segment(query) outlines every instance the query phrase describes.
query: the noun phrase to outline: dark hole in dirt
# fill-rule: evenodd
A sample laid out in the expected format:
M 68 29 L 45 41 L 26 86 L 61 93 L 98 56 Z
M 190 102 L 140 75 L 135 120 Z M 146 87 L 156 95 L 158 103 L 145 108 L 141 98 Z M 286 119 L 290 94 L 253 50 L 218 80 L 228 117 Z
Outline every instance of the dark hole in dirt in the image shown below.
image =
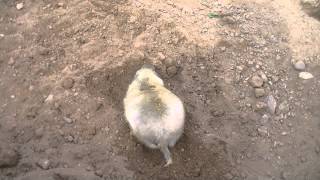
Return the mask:
M 97 96 L 101 96 L 105 98 L 108 104 L 114 105 L 118 108 L 122 108 L 122 102 L 129 84 L 133 79 L 134 75 L 139 68 L 143 65 L 143 61 L 128 61 L 120 66 L 113 68 L 106 67 L 95 71 L 86 76 L 86 85 L 89 91 L 93 94 Z

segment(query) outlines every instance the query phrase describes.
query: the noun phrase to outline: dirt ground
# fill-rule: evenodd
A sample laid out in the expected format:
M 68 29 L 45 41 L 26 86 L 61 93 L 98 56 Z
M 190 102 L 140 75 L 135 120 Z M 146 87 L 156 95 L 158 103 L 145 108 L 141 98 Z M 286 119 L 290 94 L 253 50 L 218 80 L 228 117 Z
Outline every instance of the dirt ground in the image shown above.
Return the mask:
M 231 1 L 187 0 L 59 0 L 0 0 L 0 180 L 51 180 L 154 179 L 169 180 L 178 179 L 255 180 L 320 180 L 320 21 L 307 15 L 302 9 L 298 0 L 283 0 L 271 1 L 263 0 Z M 184 135 L 172 150 L 174 164 L 164 169 L 164 160 L 160 151 L 147 149 L 130 136 L 129 128 L 124 119 L 122 99 L 135 72 L 145 62 L 153 63 L 166 86 L 183 100 L 187 114 Z M 305 80 L 299 77 L 299 70 L 293 65 L 298 61 L 303 61 L 307 67 L 303 70 L 312 74 L 313 78 Z

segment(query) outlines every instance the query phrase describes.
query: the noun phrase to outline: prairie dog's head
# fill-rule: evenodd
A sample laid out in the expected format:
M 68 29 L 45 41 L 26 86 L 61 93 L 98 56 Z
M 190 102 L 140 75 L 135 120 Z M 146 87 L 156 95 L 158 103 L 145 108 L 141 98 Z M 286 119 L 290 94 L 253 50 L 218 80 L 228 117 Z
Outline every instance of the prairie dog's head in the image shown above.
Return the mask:
M 163 86 L 163 82 L 162 80 L 157 74 L 154 69 L 154 66 L 149 64 L 144 64 L 146 65 L 143 65 L 141 69 L 140 69 L 136 72 L 134 80 L 142 81 L 149 80 L 147 81 L 151 84 L 157 84 Z

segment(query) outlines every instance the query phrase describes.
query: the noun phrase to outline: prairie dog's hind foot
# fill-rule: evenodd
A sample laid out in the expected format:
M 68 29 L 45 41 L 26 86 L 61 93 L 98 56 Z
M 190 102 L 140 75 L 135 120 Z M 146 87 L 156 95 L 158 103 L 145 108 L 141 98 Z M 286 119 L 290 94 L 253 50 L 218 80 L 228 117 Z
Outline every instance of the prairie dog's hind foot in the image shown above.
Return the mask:
M 165 163 L 164 167 L 167 167 L 173 163 L 171 156 L 171 154 L 167 146 L 163 146 L 165 147 L 161 147 L 160 149 L 163 154 L 166 161 L 166 165 Z
M 166 163 L 164 166 L 165 167 L 167 167 L 173 163 L 172 159 L 170 158 Z

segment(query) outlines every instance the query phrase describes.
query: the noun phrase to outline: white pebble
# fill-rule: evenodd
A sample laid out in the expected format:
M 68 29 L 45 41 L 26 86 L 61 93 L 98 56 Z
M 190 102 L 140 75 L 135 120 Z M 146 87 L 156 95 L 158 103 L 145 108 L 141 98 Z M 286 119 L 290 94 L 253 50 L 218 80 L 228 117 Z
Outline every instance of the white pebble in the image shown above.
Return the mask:
M 49 95 L 48 96 L 45 100 L 45 102 L 51 102 L 53 99 L 53 95 L 51 94 Z
M 307 80 L 307 79 L 311 79 L 315 77 L 310 73 L 308 72 L 300 72 L 299 74 L 299 78 Z
M 24 6 L 24 3 L 18 3 L 17 5 L 16 3 L 16 8 L 17 10 L 21 10 Z

